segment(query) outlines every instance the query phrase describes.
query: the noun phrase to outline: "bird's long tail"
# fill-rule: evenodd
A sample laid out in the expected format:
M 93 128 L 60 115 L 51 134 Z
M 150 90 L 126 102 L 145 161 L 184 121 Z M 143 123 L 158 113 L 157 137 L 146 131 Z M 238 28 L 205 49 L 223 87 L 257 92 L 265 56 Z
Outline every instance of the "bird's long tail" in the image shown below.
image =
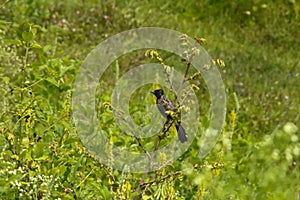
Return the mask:
M 176 124 L 175 124 L 178 135 L 178 139 L 179 139 L 181 143 L 183 143 L 187 141 L 187 135 L 184 128 L 182 126 L 180 122 Z

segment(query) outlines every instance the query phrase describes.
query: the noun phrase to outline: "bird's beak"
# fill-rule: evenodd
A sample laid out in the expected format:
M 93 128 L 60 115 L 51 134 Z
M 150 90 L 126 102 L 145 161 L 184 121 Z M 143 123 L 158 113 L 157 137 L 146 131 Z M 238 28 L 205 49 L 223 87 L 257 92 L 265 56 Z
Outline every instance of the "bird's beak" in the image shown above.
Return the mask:
M 154 90 L 150 91 L 150 93 L 154 94 L 154 91 L 152 91 Z

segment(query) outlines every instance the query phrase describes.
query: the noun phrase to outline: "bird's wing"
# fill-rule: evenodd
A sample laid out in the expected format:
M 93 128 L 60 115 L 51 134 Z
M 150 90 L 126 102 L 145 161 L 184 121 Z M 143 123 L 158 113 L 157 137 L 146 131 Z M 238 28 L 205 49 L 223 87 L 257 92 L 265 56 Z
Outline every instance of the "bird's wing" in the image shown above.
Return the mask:
M 170 111 L 177 112 L 177 108 L 170 99 L 167 98 L 163 96 L 161 99 L 162 99 L 165 109 L 165 110 Z
M 161 98 L 157 100 L 157 106 L 161 114 L 165 117 L 167 117 L 167 114 L 165 113 L 167 109 L 167 106 L 165 101 Z
M 167 117 L 166 111 L 170 111 L 177 112 L 177 109 L 175 105 L 174 107 L 174 104 L 167 98 L 163 96 L 161 98 L 157 100 L 157 106 L 161 114 L 165 117 Z
M 157 104 L 157 106 L 162 116 L 167 117 L 166 111 L 163 105 Z

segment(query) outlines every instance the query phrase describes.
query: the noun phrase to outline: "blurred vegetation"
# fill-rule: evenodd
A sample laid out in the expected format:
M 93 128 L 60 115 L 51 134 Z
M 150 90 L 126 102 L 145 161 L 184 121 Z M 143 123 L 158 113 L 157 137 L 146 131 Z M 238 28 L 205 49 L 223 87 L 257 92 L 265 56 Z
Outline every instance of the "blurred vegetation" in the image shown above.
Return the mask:
M 300 199 L 300 141 L 299 137 L 300 117 L 299 107 L 300 103 L 299 83 L 300 63 L 300 4 L 294 0 L 253 0 L 247 1 L 237 0 L 229 1 L 209 0 L 193 1 L 189 0 L 175 1 L 94 0 L 88 1 L 71 0 L 63 1 L 37 0 L 18 1 L 2 0 L 0 6 L 0 106 L 0 199 L 131 199 L 135 197 L 142 199 Z M 163 27 L 176 30 L 191 36 L 205 38 L 207 42 L 203 45 L 213 58 L 222 58 L 227 66 L 220 70 L 225 84 L 228 99 L 226 124 L 217 144 L 208 156 L 200 160 L 197 156 L 196 142 L 175 162 L 156 172 L 149 173 L 144 184 L 139 186 L 143 174 L 132 174 L 115 170 L 109 166 L 104 166 L 94 158 L 82 144 L 70 119 L 72 88 L 76 73 L 87 54 L 98 44 L 107 38 L 122 31 L 134 28 L 148 26 Z M 133 55 L 119 60 L 105 73 L 110 77 L 116 77 L 117 68 L 121 75 L 130 69 L 131 64 L 147 62 L 145 57 Z M 144 114 L 140 108 L 144 102 L 151 104 L 150 86 L 137 92 L 130 101 L 132 115 L 138 117 Z M 135 143 L 134 139 L 120 137 L 117 125 L 107 123 L 108 135 L 121 145 Z M 108 87 L 99 88 L 102 101 L 110 101 L 114 79 L 104 81 Z M 101 108 L 105 115 L 110 112 L 108 108 Z M 178 61 L 167 60 L 171 66 Z M 206 124 L 207 119 L 203 116 L 201 120 Z M 203 93 L 208 95 L 204 86 Z

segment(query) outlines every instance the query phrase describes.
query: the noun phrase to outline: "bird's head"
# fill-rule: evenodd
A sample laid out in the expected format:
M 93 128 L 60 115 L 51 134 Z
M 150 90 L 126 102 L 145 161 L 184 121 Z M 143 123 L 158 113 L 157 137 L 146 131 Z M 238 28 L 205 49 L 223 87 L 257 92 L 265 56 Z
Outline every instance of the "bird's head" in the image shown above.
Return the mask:
M 164 91 L 161 89 L 156 89 L 158 90 L 154 90 L 150 92 L 155 95 L 157 99 L 158 98 L 159 99 L 160 98 L 162 98 L 160 97 L 164 95 Z

